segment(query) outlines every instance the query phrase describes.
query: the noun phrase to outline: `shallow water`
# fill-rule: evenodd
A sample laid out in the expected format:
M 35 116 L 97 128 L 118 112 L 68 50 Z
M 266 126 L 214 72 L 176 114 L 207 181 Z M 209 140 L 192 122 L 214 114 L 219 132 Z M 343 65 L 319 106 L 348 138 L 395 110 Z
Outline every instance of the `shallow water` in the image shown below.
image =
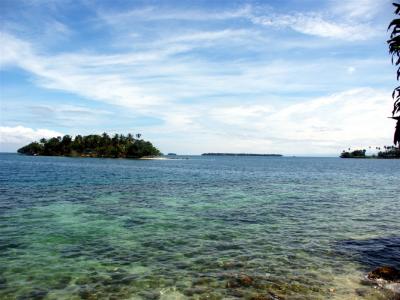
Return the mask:
M 344 160 L 336 158 L 200 157 L 178 160 L 141 161 L 137 160 L 52 157 L 29 157 L 0 153 L 0 299 L 237 299 L 389 299 L 385 292 L 367 284 L 363 278 L 366 272 L 375 267 L 387 264 L 400 267 L 400 171 L 400 160 Z M 242 280 L 250 275 L 251 281 Z

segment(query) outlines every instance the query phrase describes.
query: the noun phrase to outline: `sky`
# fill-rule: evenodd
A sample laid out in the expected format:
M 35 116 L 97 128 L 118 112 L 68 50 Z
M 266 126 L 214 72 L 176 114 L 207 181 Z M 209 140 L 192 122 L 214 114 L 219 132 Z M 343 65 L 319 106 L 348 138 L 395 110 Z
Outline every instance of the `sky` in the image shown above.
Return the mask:
M 387 25 L 394 17 L 390 0 L 348 0 L 194 1 L 116 1 L 66 0 L 60 1 L 0 0 L 0 151 L 11 152 L 34 140 L 67 134 L 139 133 L 165 153 L 196 154 L 209 152 L 281 153 L 287 155 L 308 155 L 337 156 L 344 148 L 365 148 L 392 144 L 394 121 L 389 118 L 392 108 L 391 90 L 396 86 L 395 69 L 391 64 L 386 42 L 388 38 Z

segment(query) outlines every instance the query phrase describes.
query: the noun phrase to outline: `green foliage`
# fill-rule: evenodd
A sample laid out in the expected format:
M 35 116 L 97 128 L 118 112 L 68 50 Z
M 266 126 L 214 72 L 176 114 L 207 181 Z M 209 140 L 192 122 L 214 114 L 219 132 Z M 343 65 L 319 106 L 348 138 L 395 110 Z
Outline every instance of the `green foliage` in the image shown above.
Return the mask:
M 378 153 L 378 157 L 381 158 L 400 158 L 400 149 L 396 147 L 392 146 L 385 146 L 385 151 L 381 151 Z
M 399 159 L 400 157 L 400 148 L 398 148 L 394 146 L 383 146 L 384 150 L 381 151 L 381 147 L 376 147 L 376 150 L 379 150 L 378 155 L 366 156 L 366 150 L 360 150 L 348 151 L 343 151 L 340 156 L 342 158 L 371 158 L 392 159 Z
M 24 154 L 27 155 L 38 155 L 38 153 L 42 153 L 44 149 L 43 144 L 35 142 L 33 142 L 19 149 L 18 148 L 18 153 Z
M 355 150 L 351 152 L 343 151 L 340 156 L 342 158 L 364 158 L 367 156 L 365 155 L 366 151 L 365 148 L 364 150 Z
M 134 158 L 139 158 L 145 156 L 157 156 L 161 154 L 159 150 L 155 147 L 150 142 L 140 139 L 141 135 L 137 134 L 135 139 L 132 134 L 128 134 L 127 136 L 116 134 L 111 138 L 106 132 L 101 135 L 91 135 L 85 136 L 77 135 L 74 139 L 70 136 L 66 135 L 63 137 L 55 137 L 48 139 L 42 139 L 38 142 L 35 142 L 18 149 L 18 153 L 29 155 L 65 156 L 78 156 L 101 157 L 110 157 L 117 158 L 121 157 Z

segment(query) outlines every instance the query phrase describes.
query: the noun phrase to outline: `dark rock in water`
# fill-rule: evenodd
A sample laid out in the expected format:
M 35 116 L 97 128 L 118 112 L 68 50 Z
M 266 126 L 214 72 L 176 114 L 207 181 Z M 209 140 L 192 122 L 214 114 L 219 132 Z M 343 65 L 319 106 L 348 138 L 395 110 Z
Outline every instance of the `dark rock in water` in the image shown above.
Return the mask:
M 362 297 L 366 297 L 368 295 L 369 291 L 368 289 L 363 289 L 359 288 L 355 290 L 355 292 L 358 296 Z
M 17 298 L 19 300 L 40 300 L 45 298 L 48 293 L 48 291 L 40 289 L 37 289 L 32 291 Z
M 133 275 L 129 275 L 124 277 L 118 281 L 119 283 L 124 284 L 130 284 L 136 281 L 139 277 L 138 275 L 132 274 Z
M 0 277 L 0 289 L 2 289 L 6 288 L 7 282 L 6 278 L 2 277 Z
M 245 291 L 244 291 L 240 289 L 233 289 L 229 290 L 228 294 L 234 298 L 239 299 L 241 299 L 245 298 L 245 294 L 246 295 Z
M 147 300 L 156 300 L 160 298 L 160 293 L 158 292 L 145 291 L 140 293 L 139 292 L 139 296 L 140 296 Z
M 98 299 L 97 295 L 96 295 L 95 291 L 87 287 L 88 288 L 81 288 L 79 291 L 79 295 L 81 298 L 82 299 L 93 300 Z
M 62 276 L 54 286 L 54 288 L 59 289 L 63 289 L 68 286 L 71 280 L 71 277 L 69 276 Z
M 206 292 L 207 290 L 206 288 L 200 287 L 195 287 L 191 288 L 185 289 L 183 293 L 187 296 L 194 296 L 196 294 L 202 294 Z
M 239 274 L 229 279 L 226 285 L 227 288 L 231 288 L 248 287 L 252 285 L 254 281 L 253 278 L 247 275 L 243 274 Z
M 381 280 L 392 281 L 396 281 L 400 280 L 400 271 L 393 267 L 387 266 L 382 266 L 384 267 L 379 267 L 368 273 L 367 277 L 372 280 L 383 279 Z
M 89 278 L 87 277 L 84 277 L 76 279 L 75 284 L 79 285 L 83 285 L 90 284 L 91 282 Z
M 201 278 L 197 278 L 192 281 L 192 285 L 194 286 L 201 285 L 207 285 L 211 283 L 212 281 L 212 279 L 208 277 L 199 277 Z
M 379 287 L 384 289 L 387 294 L 387 299 L 400 300 L 400 271 L 393 267 L 385 266 L 383 267 L 379 267 L 368 273 L 367 278 L 373 282 Z
M 249 296 L 249 300 L 271 300 L 271 298 L 267 295 L 258 294 L 254 295 L 253 294 L 250 298 Z
M 281 298 L 277 296 L 272 293 L 268 293 L 264 294 L 256 294 L 249 297 L 249 300 L 281 300 Z
M 16 249 L 21 247 L 22 245 L 23 244 L 12 242 L 5 242 L 0 245 L 0 249 L 1 251 L 5 251 L 9 249 Z

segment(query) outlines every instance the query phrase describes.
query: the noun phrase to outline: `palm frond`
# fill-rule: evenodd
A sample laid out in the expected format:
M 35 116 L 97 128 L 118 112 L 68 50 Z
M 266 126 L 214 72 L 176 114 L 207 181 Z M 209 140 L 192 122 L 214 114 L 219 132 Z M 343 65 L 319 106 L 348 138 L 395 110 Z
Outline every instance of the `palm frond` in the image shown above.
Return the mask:
M 394 144 L 397 145 L 397 143 L 400 147 L 400 119 L 396 121 L 398 122 L 397 123 L 394 136 Z
M 393 6 L 395 6 L 396 7 L 395 14 L 400 14 L 400 4 L 394 3 L 393 2 Z

